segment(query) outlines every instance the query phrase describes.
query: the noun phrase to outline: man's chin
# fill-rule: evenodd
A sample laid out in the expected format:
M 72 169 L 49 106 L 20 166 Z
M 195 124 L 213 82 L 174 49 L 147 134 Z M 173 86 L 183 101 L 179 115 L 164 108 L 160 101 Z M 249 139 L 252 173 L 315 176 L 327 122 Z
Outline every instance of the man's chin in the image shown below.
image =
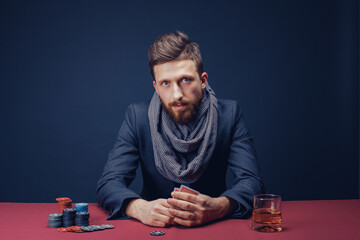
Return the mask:
M 194 119 L 198 109 L 194 106 L 190 104 L 183 105 L 183 108 L 181 108 L 176 110 L 172 107 L 174 106 L 167 106 L 165 107 L 163 103 L 163 106 L 166 112 L 171 119 L 177 124 L 183 125 L 189 123 Z
M 173 114 L 171 117 L 175 123 L 179 124 L 181 125 L 190 123 L 194 118 L 194 115 L 190 113 L 192 112 L 187 111 L 183 111 L 176 114 Z

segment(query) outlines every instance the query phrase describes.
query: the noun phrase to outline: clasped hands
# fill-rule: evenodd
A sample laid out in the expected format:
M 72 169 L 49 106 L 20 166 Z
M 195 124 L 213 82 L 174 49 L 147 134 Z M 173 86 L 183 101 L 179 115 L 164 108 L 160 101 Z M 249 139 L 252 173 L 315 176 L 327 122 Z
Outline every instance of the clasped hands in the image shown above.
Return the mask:
M 173 198 L 165 199 L 159 199 L 152 201 L 148 201 L 141 199 L 135 199 L 130 201 L 125 211 L 126 215 L 133 217 L 147 225 L 157 227 L 164 227 L 173 225 L 192 226 L 197 226 L 228 215 L 236 206 L 236 202 L 230 198 L 222 196 L 223 197 L 213 198 L 203 194 L 194 195 L 189 193 L 173 191 L 171 194 Z

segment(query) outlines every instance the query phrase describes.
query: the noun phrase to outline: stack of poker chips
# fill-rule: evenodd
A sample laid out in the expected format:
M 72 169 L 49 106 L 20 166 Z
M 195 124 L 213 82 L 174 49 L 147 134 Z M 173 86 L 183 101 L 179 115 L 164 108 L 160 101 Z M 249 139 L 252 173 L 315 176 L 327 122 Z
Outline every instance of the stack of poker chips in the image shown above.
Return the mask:
M 90 215 L 89 212 L 76 212 L 75 221 L 75 225 L 78 226 L 89 226 L 89 219 Z
M 75 220 L 76 210 L 73 208 L 65 208 L 67 209 L 63 209 L 63 226 L 66 227 L 75 226 Z
M 58 228 L 62 227 L 62 225 L 63 215 L 58 213 L 53 213 L 55 214 L 50 214 L 48 218 L 49 228 Z
M 86 203 L 76 203 L 75 206 L 76 211 L 79 212 L 88 212 L 88 204 Z
M 61 198 L 56 198 L 56 201 L 58 201 L 59 213 L 63 213 L 63 209 L 70 208 L 72 208 L 72 200 L 70 198 L 66 197 L 59 197 Z

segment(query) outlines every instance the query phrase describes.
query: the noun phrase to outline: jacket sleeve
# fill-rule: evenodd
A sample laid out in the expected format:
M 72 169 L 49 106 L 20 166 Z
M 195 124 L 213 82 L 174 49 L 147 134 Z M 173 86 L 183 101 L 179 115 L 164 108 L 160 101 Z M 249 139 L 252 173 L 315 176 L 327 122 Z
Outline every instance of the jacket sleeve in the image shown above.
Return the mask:
M 231 187 L 220 196 L 226 196 L 238 202 L 238 207 L 228 218 L 246 218 L 250 216 L 253 206 L 253 196 L 264 192 L 264 188 L 254 146 L 253 138 L 250 133 L 243 115 L 237 103 L 234 105 L 233 116 L 233 121 L 232 140 L 228 160 L 228 167 L 234 175 Z
M 98 183 L 97 190 L 97 200 L 101 207 L 110 212 L 108 219 L 125 218 L 124 207 L 126 208 L 127 200 L 140 197 L 139 195 L 130 189 L 128 187 L 134 179 L 136 174 L 136 170 L 139 164 L 139 158 L 138 141 L 135 128 L 136 124 L 136 117 L 133 105 L 130 105 L 125 113 L 125 117 L 117 137 L 114 147 L 110 153 L 102 175 Z

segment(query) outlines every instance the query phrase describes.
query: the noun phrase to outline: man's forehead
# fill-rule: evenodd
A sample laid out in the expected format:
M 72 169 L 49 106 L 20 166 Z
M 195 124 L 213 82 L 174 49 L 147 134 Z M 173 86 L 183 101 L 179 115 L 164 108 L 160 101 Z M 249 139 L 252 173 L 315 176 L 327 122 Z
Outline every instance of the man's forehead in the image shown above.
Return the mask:
M 196 65 L 194 61 L 190 59 L 185 59 L 187 60 L 177 60 L 164 63 L 155 65 L 154 68 L 154 74 L 155 78 L 157 81 L 166 80 L 171 80 L 183 75 L 192 75 L 197 74 L 197 72 Z

